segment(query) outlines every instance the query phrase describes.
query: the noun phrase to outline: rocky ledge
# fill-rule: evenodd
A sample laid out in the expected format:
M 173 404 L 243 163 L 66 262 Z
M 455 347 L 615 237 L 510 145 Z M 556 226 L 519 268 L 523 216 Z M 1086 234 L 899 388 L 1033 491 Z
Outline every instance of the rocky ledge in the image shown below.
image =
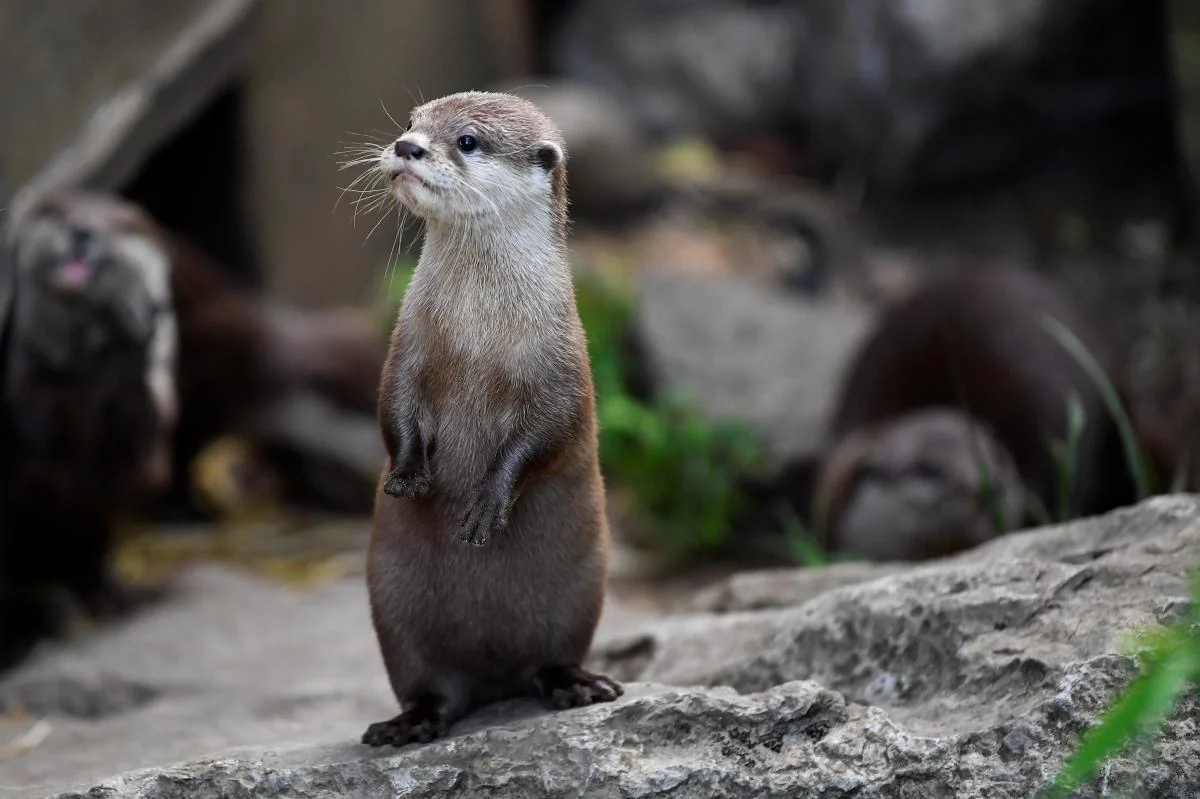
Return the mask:
M 227 585 L 206 608 L 171 607 L 92 643 L 99 651 L 48 651 L 0 686 L 0 698 L 22 696 L 27 709 L 52 680 L 91 687 L 122 707 L 75 701 L 76 716 L 38 746 L 0 764 L 0 795 L 77 797 L 538 797 L 542 796 L 637 797 L 1029 797 L 1050 777 L 1078 736 L 1136 671 L 1128 650 L 1131 632 L 1170 620 L 1187 607 L 1187 579 L 1200 554 L 1200 498 L 1163 497 L 1103 517 L 1012 535 L 954 558 L 908 567 L 843 564 L 825 569 L 746 573 L 697 597 L 684 613 L 655 617 L 609 611 L 594 653 L 594 664 L 632 683 L 617 703 L 552 714 L 524 701 L 496 705 L 463 722 L 447 740 L 390 751 L 371 750 L 355 742 L 364 724 L 391 707 L 365 620 L 362 593 L 353 580 L 302 599 L 238 594 Z M 1113 762 L 1082 796 L 1195 797 L 1200 790 L 1200 711 L 1195 693 L 1179 706 L 1156 745 Z M 144 743 L 163 765 L 101 780 L 81 777 L 108 764 L 113 772 L 139 761 L 126 754 Z M 163 637 L 196 641 L 210 627 L 222 631 L 227 644 L 163 653 Z M 173 660 L 169 671 L 132 647 L 141 642 Z M 245 616 L 223 616 L 220 608 L 254 608 L 256 633 Z M 90 787 L 61 793 L 68 778 Z M 181 756 L 171 737 L 182 738 L 191 753 Z M 76 756 L 82 747 L 92 753 L 85 769 Z M 187 618 L 190 635 L 172 633 Z

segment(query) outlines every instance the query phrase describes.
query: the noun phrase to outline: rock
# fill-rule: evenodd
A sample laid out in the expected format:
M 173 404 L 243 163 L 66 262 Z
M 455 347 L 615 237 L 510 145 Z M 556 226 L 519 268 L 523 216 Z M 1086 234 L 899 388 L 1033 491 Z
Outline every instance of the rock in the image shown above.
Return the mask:
M 716 613 L 786 607 L 800 605 L 830 590 L 871 580 L 906 569 L 906 565 L 852 561 L 832 564 L 824 567 L 800 570 L 794 569 L 766 569 L 741 573 L 699 592 L 690 603 L 689 611 Z
M 694 277 L 647 268 L 640 276 L 635 330 L 653 384 L 658 388 L 685 392 L 710 416 L 743 419 L 764 443 L 772 465 L 813 456 L 822 441 L 842 370 L 873 319 L 866 305 L 831 297 L 810 302 L 736 278 Z
M 1130 631 L 1171 618 L 1187 605 L 1188 572 L 1200 554 L 1200 496 L 1160 497 L 1103 517 L 1005 536 L 972 551 L 917 567 L 849 565 L 734 577 L 725 587 L 769 581 L 787 601 L 725 600 L 723 613 L 694 612 L 659 618 L 629 616 L 610 604 L 592 660 L 631 682 L 619 702 L 551 714 L 529 699 L 494 705 L 461 722 L 446 740 L 383 752 L 357 744 L 363 722 L 391 709 L 358 582 L 336 583 L 304 596 L 212 573 L 189 583 L 204 601 L 186 599 L 79 645 L 44 651 L 37 661 L 0 685 L 0 696 L 29 680 L 90 673 L 154 687 L 158 693 L 118 714 L 86 721 L 55 714 L 50 736 L 26 753 L 4 762 L 2 783 L 18 796 L 162 799 L 187 796 L 391 796 L 541 797 L 581 791 L 589 797 L 664 796 L 951 797 L 1009 799 L 1034 796 L 1079 736 L 1136 670 L 1124 652 Z M 1200 708 L 1191 694 L 1166 722 L 1166 734 L 1147 751 L 1115 759 L 1099 784 L 1077 794 L 1182 797 L 1200 792 Z M 135 761 L 151 767 L 104 780 L 93 774 L 129 769 Z
M 729 142 L 751 138 L 764 131 L 803 130 L 806 153 L 816 166 L 843 164 L 870 180 L 896 187 L 938 179 L 972 179 L 1036 162 L 1043 154 L 1063 161 L 1067 139 L 1080 136 L 1120 117 L 1170 148 L 1169 82 L 1160 23 L 1150 7 L 1132 2 L 1096 4 L 1075 0 L 1024 0 L 963 3 L 958 0 L 790 0 L 750 3 L 726 0 L 582 0 L 569 11 L 550 44 L 553 67 L 565 76 L 594 83 L 615 95 L 650 135 L 698 134 Z M 1081 60 L 1084 47 L 1097 61 Z

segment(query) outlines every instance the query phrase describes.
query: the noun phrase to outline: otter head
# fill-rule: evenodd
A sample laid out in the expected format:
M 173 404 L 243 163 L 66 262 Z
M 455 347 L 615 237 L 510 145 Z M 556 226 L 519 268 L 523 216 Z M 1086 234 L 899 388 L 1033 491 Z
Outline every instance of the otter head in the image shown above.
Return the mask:
M 824 502 L 826 529 L 832 540 L 847 549 L 878 560 L 916 560 L 945 555 L 978 545 L 1017 525 L 1026 509 L 1024 488 L 1010 453 L 984 424 L 950 407 L 915 411 L 853 434 L 840 441 L 824 464 L 818 482 L 819 501 Z
M 20 303 L 69 308 L 71 316 L 81 323 L 99 318 L 114 319 L 136 341 L 145 341 L 154 330 L 154 319 L 169 299 L 169 260 L 151 233 L 150 222 L 139 209 L 116 198 L 79 192 L 64 192 L 45 197 L 28 211 L 14 229 L 14 246 Z
M 427 221 L 482 227 L 528 217 L 532 209 L 552 209 L 551 224 L 565 229 L 566 217 L 565 143 L 559 131 L 535 105 L 521 98 L 502 93 L 464 92 L 432 101 L 413 109 L 407 131 L 380 152 L 379 169 L 386 175 L 392 195 L 405 208 Z

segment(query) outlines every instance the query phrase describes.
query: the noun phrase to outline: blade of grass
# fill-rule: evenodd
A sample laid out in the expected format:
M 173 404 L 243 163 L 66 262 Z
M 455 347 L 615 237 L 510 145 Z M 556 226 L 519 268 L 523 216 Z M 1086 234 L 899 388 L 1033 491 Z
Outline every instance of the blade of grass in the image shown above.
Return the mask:
M 1087 733 L 1079 746 L 1065 762 L 1045 795 L 1050 799 L 1065 796 L 1094 777 L 1104 762 L 1124 748 L 1130 740 L 1152 731 L 1160 725 L 1197 671 L 1200 660 L 1196 647 L 1185 643 L 1169 651 L 1166 656 L 1136 678 L 1123 693 L 1117 702 L 1104 713 L 1098 724 Z
M 1146 465 L 1131 422 L 1113 386 L 1098 363 L 1078 337 L 1068 328 L 1052 316 L 1045 314 L 1042 320 L 1042 326 L 1076 361 L 1084 370 L 1096 386 L 1117 426 L 1126 456 L 1127 463 L 1136 486 L 1138 499 L 1144 499 L 1151 495 L 1152 491 Z

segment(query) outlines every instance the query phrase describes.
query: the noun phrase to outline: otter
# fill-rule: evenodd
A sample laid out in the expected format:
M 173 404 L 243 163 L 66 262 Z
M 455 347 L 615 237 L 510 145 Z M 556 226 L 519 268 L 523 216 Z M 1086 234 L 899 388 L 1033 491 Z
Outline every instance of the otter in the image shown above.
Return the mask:
M 598 453 L 592 376 L 567 259 L 566 149 L 561 135 L 537 106 L 514 95 L 465 91 L 415 107 L 406 132 L 379 153 L 378 169 L 396 203 L 425 222 L 424 245 L 396 322 L 380 384 L 378 417 L 389 460 L 381 472 L 366 568 L 371 615 L 388 678 L 402 712 L 393 718 L 371 724 L 362 736 L 363 744 L 396 746 L 442 737 L 454 722 L 483 704 L 521 695 L 537 697 L 555 709 L 615 700 L 624 690 L 615 680 L 582 669 L 603 605 L 609 538 Z
M 1096 324 L 1049 279 L 1027 268 L 988 265 L 930 278 L 904 299 L 886 309 L 847 370 L 829 430 L 833 442 L 923 408 L 955 408 L 983 424 L 1012 458 L 1030 499 L 1022 523 L 1045 521 L 1032 513 L 1038 503 L 1052 515 L 1064 507 L 1069 518 L 1099 514 L 1136 500 L 1136 489 L 1117 426 L 1092 378 L 1044 326 L 1047 315 L 1073 332 L 1099 364 L 1128 408 L 1129 392 L 1112 346 Z M 1057 442 L 1067 440 L 1069 397 L 1076 394 L 1086 422 L 1078 443 L 1074 479 L 1067 496 L 1060 496 L 1059 472 L 1054 453 Z M 1161 490 L 1172 477 L 1175 459 L 1173 448 L 1143 424 L 1137 424 L 1140 442 Z
M 10 517 L 5 543 L 5 584 L 12 590 L 63 587 L 92 615 L 101 617 L 127 609 L 143 593 L 126 589 L 113 576 L 108 558 L 111 533 L 119 517 L 166 486 L 172 475 L 170 442 L 177 423 L 177 330 L 171 290 L 171 263 L 154 243 L 149 220 L 137 210 L 85 195 L 63 195 L 44 198 L 14 230 L 15 289 L 1 409 L 7 421 Z
M 850 552 L 874 560 L 922 560 L 951 554 L 975 546 L 1020 524 L 1025 512 L 1024 488 L 1010 453 L 998 442 L 989 427 L 953 408 L 933 407 L 906 413 L 859 429 L 839 440 L 821 463 L 815 495 L 821 499 L 818 528 L 827 534 L 826 546 L 831 550 Z
M 223 434 L 246 436 L 274 470 L 284 476 L 289 499 L 307 497 L 310 505 L 370 513 L 382 446 L 378 441 L 376 395 L 387 339 L 356 316 L 339 310 L 303 311 L 280 306 L 235 288 L 215 261 L 161 224 L 140 206 L 109 193 L 64 189 L 37 200 L 12 221 L 16 289 L 8 321 L 1 416 L 9 509 L 5 520 L 3 581 L 66 587 L 94 617 L 123 611 L 148 593 L 121 586 L 109 569 L 111 530 L 118 516 L 165 517 L 178 511 L 165 503 L 176 496 L 179 506 L 192 501 L 189 467 L 196 453 Z M 337 442 L 325 442 L 311 426 L 338 430 Z

